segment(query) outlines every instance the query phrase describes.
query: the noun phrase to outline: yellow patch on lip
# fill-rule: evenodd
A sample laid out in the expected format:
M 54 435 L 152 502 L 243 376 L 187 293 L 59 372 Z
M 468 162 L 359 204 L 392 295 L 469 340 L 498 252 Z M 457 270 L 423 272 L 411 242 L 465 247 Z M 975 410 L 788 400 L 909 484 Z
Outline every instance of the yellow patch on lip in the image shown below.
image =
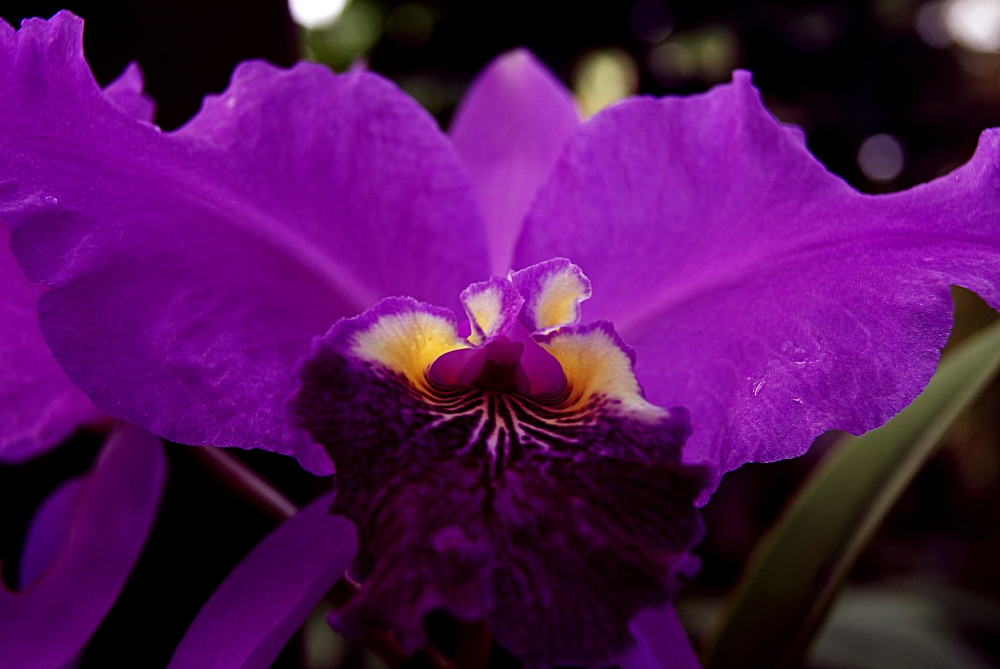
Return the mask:
M 502 297 L 498 290 L 487 289 L 470 296 L 465 300 L 464 305 L 468 314 L 471 318 L 487 337 L 491 336 L 500 316 Z M 473 345 L 480 345 L 484 339 L 475 329 L 470 335 L 469 340 Z
M 538 297 L 532 305 L 536 327 L 542 332 L 575 322 L 577 318 L 577 310 L 579 302 L 590 296 L 590 291 L 577 274 L 568 268 L 562 271 L 556 272 L 546 277 Z
M 609 333 L 599 327 L 585 332 L 557 332 L 541 346 L 559 362 L 563 369 L 569 393 L 565 406 L 572 410 L 583 410 L 594 396 L 602 396 L 619 402 L 620 408 L 634 417 L 652 422 L 660 419 L 667 414 L 664 410 L 646 401 L 636 380 L 630 358 L 619 346 Z
M 424 391 L 429 391 L 427 372 L 433 362 L 443 354 L 457 349 L 468 348 L 468 344 L 459 338 L 454 324 L 446 319 L 427 312 L 412 311 L 403 313 L 384 315 L 368 329 L 354 335 L 352 352 L 361 359 L 380 364 L 390 370 L 406 377 L 414 387 Z

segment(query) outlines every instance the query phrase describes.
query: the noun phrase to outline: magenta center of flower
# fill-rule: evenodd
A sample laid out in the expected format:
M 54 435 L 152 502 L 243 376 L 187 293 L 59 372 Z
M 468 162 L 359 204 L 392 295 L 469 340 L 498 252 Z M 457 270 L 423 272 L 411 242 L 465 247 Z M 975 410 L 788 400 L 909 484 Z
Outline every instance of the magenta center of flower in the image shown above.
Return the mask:
M 508 331 L 475 348 L 467 348 L 451 351 L 438 357 L 430 367 L 428 374 L 431 383 L 440 388 L 474 388 L 504 393 L 516 393 L 542 398 L 552 398 L 560 394 L 566 386 L 565 376 L 559 361 L 538 344 L 520 323 L 516 322 Z
M 525 346 L 519 342 L 513 342 L 504 336 L 486 345 L 486 356 L 479 374 L 473 383 L 474 387 L 484 390 L 490 390 L 498 392 L 516 392 L 527 393 L 530 388 L 523 367 L 520 362 Z
M 565 373 L 559 361 L 536 341 L 537 337 L 562 327 L 574 325 L 579 319 L 579 304 L 590 296 L 590 283 L 579 269 L 565 259 L 554 259 L 511 274 L 508 278 L 495 276 L 484 282 L 471 285 L 460 295 L 469 322 L 465 340 L 469 346 L 447 352 L 437 358 L 428 371 L 429 382 L 441 389 L 461 387 L 555 399 L 566 387 Z

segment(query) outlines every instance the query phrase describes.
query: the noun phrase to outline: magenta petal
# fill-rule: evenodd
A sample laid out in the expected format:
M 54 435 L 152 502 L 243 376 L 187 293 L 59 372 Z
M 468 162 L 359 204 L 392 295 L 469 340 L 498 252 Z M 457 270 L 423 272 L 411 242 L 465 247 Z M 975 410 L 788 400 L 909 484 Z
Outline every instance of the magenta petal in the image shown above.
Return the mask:
M 592 296 L 591 282 L 578 267 L 565 258 L 554 258 L 511 273 L 510 280 L 524 298 L 525 306 L 520 315 L 521 322 L 531 333 L 546 333 L 563 326 L 577 324 L 580 320 L 580 304 Z
M 137 560 L 153 524 L 165 481 L 166 459 L 159 439 L 134 426 L 120 425 L 113 430 L 80 492 L 66 542 L 52 564 L 23 591 L 13 593 L 0 585 L 0 653 L 5 669 L 57 669 L 66 665 L 87 642 L 115 601 Z
M 493 341 L 504 334 L 518 318 L 524 299 L 507 278 L 493 275 L 489 280 L 469 285 L 460 295 L 460 299 L 470 323 L 470 341 L 479 346 Z
M 951 324 L 950 283 L 969 287 L 995 307 L 1000 306 L 1000 187 L 997 131 L 987 131 L 971 163 L 930 184 L 889 196 L 863 196 L 828 172 L 808 153 L 798 137 L 768 114 L 745 72 L 702 96 L 626 100 L 594 117 L 574 138 L 528 217 L 516 259 L 519 267 L 561 254 L 579 265 L 594 284 L 594 297 L 583 305 L 584 321 L 609 318 L 638 355 L 636 373 L 652 404 L 690 408 L 694 432 L 685 449 L 686 462 L 709 461 L 725 472 L 749 461 L 770 461 L 802 454 L 818 434 L 835 427 L 857 434 L 883 424 L 917 395 L 932 375 Z
M 141 70 L 136 62 L 130 62 L 120 75 L 103 89 L 105 97 L 118 109 L 135 119 L 141 121 L 152 122 L 155 114 L 156 104 L 152 98 L 143 92 L 144 80 Z
M 303 429 L 294 431 L 294 456 L 302 468 L 316 476 L 324 477 L 333 475 L 336 471 L 334 464 L 324 448 L 312 441 L 311 437 Z
M 29 278 L 51 288 L 39 302 L 43 333 L 64 371 L 106 412 L 179 442 L 295 451 L 295 437 L 284 421 L 283 402 L 293 391 L 292 365 L 337 318 L 355 315 L 385 295 L 406 294 L 455 307 L 460 290 L 487 273 L 486 245 L 467 176 L 449 142 L 429 115 L 390 83 L 364 71 L 338 76 L 319 64 L 301 63 L 287 72 L 260 61 L 240 64 L 226 93 L 209 97 L 191 123 L 171 134 L 124 116 L 101 94 L 82 55 L 80 19 L 62 12 L 49 21 L 28 20 L 18 32 L 0 23 L 0 217 L 15 228 L 11 247 Z
M 330 588 L 345 572 L 356 552 L 356 532 L 353 524 L 341 516 L 332 516 L 328 511 L 333 498 L 332 493 L 320 498 L 283 523 L 256 546 L 227 577 L 198 614 L 173 655 L 167 669 L 266 669 Z
M 87 477 L 83 476 L 66 480 L 47 497 L 36 511 L 27 532 L 21 555 L 18 576 L 18 588 L 24 590 L 52 565 L 64 545 L 72 526 L 72 523 Z
M 10 464 L 22 462 L 53 448 L 67 438 L 79 425 L 98 420 L 102 415 L 81 391 L 74 386 L 55 362 L 39 328 L 36 309 L 38 297 L 45 289 L 29 282 L 24 276 L 9 249 L 10 230 L 0 221 L 0 362 L 0 462 Z
M 486 226 L 493 274 L 506 275 L 525 214 L 539 188 L 552 170 L 565 142 L 579 128 L 578 116 L 568 90 L 526 50 L 519 49 L 500 56 L 488 65 L 472 85 L 457 111 L 450 130 L 454 143 L 472 178 L 474 193 Z
M 701 665 L 671 603 L 656 609 L 645 609 L 631 621 L 630 626 L 637 643 L 636 647 L 620 660 L 620 669 L 701 669 Z

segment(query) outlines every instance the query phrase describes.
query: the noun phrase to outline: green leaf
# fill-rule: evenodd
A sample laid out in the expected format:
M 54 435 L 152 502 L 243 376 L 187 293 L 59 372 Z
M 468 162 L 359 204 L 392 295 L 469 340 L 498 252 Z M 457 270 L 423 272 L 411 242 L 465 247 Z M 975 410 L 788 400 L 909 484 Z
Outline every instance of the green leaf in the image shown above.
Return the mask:
M 850 569 L 900 495 L 922 467 L 957 416 L 976 399 L 1000 367 L 1000 322 L 965 340 L 946 356 L 924 392 L 887 424 L 860 437 L 843 439 L 817 468 L 776 523 L 761 540 L 748 560 L 743 576 L 706 646 L 705 669 L 798 667 L 816 630 L 820 627 Z

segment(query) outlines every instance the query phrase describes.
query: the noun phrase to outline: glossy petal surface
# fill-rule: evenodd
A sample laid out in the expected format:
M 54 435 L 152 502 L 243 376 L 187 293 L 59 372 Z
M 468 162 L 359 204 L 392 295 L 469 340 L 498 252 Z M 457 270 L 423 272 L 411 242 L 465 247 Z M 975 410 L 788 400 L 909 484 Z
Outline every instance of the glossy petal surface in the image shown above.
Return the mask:
M 0 27 L 0 217 L 15 228 L 11 247 L 29 278 L 52 288 L 39 300 L 40 323 L 60 366 L 103 410 L 179 442 L 294 451 L 295 439 L 285 423 L 282 404 L 293 389 L 291 367 L 308 349 L 310 338 L 324 332 L 339 317 L 356 314 L 386 294 L 407 294 L 456 306 L 458 292 L 486 271 L 486 245 L 466 175 L 449 143 L 425 112 L 385 80 L 363 72 L 337 76 L 321 65 L 302 63 L 285 72 L 260 61 L 241 64 L 224 94 L 208 97 L 197 117 L 171 134 L 125 116 L 102 96 L 82 55 L 80 20 L 65 12 L 48 21 L 28 20 L 19 31 Z
M 456 114 L 450 130 L 453 141 L 472 178 L 474 193 L 486 226 L 493 274 L 504 275 L 511 267 L 511 258 L 525 215 L 539 188 L 551 172 L 566 141 L 578 128 L 579 120 L 571 97 L 561 82 L 526 50 L 520 49 L 500 56 L 487 66 L 470 88 Z
M 523 266 L 557 255 L 573 259 L 594 283 L 594 297 L 583 305 L 584 320 L 608 318 L 638 354 L 637 375 L 652 404 L 689 407 L 695 432 L 685 449 L 685 461 L 708 461 L 724 472 L 749 461 L 770 461 L 802 454 L 816 435 L 835 427 L 857 434 L 882 424 L 914 398 L 931 377 L 951 324 L 950 283 L 970 287 L 994 307 L 1000 306 L 1000 134 L 987 130 L 972 161 L 949 176 L 899 194 L 863 196 L 824 169 L 807 151 L 799 136 L 779 124 L 762 105 L 747 73 L 737 73 L 733 83 L 687 98 L 625 100 L 595 117 L 575 136 L 528 217 L 514 265 Z
M 167 669 L 267 669 L 287 642 L 302 624 L 319 601 L 345 572 L 356 552 L 356 533 L 353 524 L 344 518 L 328 513 L 333 496 L 328 494 L 318 499 L 282 524 L 259 543 L 227 577 L 199 613 L 174 653 Z
M 55 362 L 39 328 L 36 309 L 38 298 L 44 289 L 26 279 L 9 249 L 10 230 L 0 221 L 0 362 L 0 462 L 10 464 L 22 462 L 53 448 L 69 436 L 79 425 L 100 419 L 101 414 L 81 391 L 74 386 Z
M 0 653 L 5 669 L 61 669 L 81 650 L 112 606 L 137 560 L 153 524 L 165 481 L 166 461 L 160 440 L 135 426 L 119 425 L 113 431 L 79 493 L 65 543 L 51 564 L 23 591 L 13 593 L 0 585 Z
M 144 80 L 141 70 L 136 62 L 130 62 L 118 77 L 104 88 L 104 95 L 110 102 L 120 110 L 135 119 L 141 121 L 152 122 L 155 114 L 156 106 L 155 101 L 149 96 L 143 92 Z

